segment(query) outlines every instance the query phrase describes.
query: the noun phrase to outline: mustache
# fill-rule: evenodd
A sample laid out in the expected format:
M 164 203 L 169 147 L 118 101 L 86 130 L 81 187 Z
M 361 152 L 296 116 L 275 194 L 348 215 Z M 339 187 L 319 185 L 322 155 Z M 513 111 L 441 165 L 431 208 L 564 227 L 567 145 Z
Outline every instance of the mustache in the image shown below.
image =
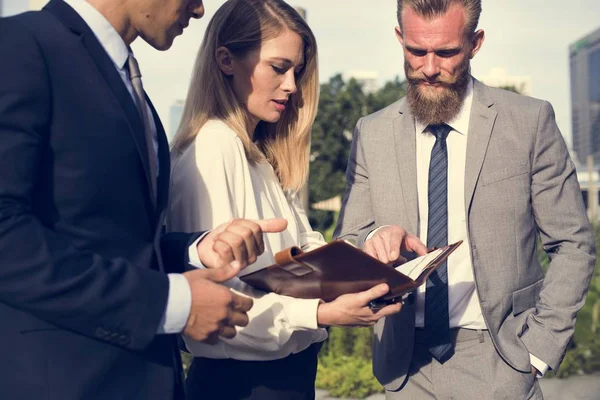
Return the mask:
M 426 82 L 430 84 L 438 84 L 445 87 L 450 87 L 456 83 L 458 79 L 457 77 L 450 77 L 452 76 L 447 77 L 440 75 L 434 79 L 430 79 L 426 78 L 424 74 L 409 69 L 406 73 L 406 79 L 412 84 L 417 84 Z

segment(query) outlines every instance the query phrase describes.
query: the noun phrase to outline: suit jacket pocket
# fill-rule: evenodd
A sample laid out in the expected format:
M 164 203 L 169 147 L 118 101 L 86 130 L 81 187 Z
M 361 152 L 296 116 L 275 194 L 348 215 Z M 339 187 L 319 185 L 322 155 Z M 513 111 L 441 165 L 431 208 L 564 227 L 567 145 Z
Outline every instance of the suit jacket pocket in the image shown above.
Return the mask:
M 482 174 L 481 178 L 481 182 L 483 186 L 487 186 L 492 184 L 498 182 L 522 175 L 530 172 L 529 165 L 526 163 L 516 163 L 518 164 L 513 164 L 506 167 L 486 174 Z
M 525 287 L 516 291 L 512 295 L 513 315 L 517 315 L 524 311 L 535 307 L 537 300 L 543 284 L 544 278 L 541 279 L 532 284 Z

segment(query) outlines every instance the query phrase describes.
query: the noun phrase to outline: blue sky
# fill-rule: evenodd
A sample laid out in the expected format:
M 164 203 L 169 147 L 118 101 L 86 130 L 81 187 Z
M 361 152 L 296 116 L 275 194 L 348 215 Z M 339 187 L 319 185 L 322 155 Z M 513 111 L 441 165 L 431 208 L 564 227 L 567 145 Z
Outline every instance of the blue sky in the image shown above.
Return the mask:
M 501 67 L 510 75 L 532 77 L 532 96 L 550 101 L 554 105 L 560 129 L 570 142 L 570 110 L 568 45 L 600 27 L 600 0 L 576 0 L 569 2 L 562 0 L 483 0 L 483 11 L 479 26 L 486 31 L 486 39 L 481 51 L 472 62 L 472 72 L 475 77 L 487 75 L 492 68 Z M 403 78 L 403 59 L 401 49 L 394 36 L 396 0 L 289 0 L 290 4 L 308 9 L 307 19 L 316 36 L 319 45 L 321 81 L 325 81 L 335 73 L 351 70 L 376 70 L 382 83 L 398 75 Z M 138 39 L 133 46 L 144 76 L 144 85 L 157 108 L 165 126 L 169 126 L 169 107 L 175 100 L 185 98 L 193 63 L 209 19 L 224 0 L 205 0 L 206 16 L 198 21 L 192 21 L 189 27 L 168 52 L 158 52 Z M 27 9 L 27 0 L 2 0 L 4 14 L 12 14 Z

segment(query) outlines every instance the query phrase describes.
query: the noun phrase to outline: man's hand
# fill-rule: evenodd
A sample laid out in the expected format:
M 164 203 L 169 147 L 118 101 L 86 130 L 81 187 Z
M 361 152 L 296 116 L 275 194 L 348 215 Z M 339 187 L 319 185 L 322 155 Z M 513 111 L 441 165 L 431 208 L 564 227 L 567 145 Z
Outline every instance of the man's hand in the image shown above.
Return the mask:
M 286 219 L 276 218 L 272 219 L 254 221 L 243 219 L 235 219 L 219 226 L 206 235 L 198 244 L 197 248 L 200 261 L 208 268 L 216 268 L 224 266 L 232 262 L 237 261 L 241 269 L 255 262 L 257 258 L 264 250 L 263 233 L 281 232 L 286 229 L 287 223 Z
M 428 250 L 426 246 L 422 243 L 418 237 L 409 234 L 402 228 L 396 225 L 392 225 L 381 228 L 368 240 L 364 243 L 364 251 L 371 256 L 386 264 L 391 263 L 401 263 L 407 261 L 401 253 L 414 252 L 419 256 L 427 254 Z
M 342 327 L 365 326 L 372 326 L 381 318 L 397 313 L 401 310 L 402 304 L 398 303 L 389 305 L 375 311 L 370 309 L 368 305 L 371 301 L 377 299 L 389 292 L 389 286 L 384 283 L 362 292 L 342 295 L 330 303 L 323 303 L 319 305 L 317 315 L 318 324 L 321 326 L 338 326 Z
M 202 269 L 190 271 L 183 274 L 189 282 L 192 295 L 192 301 L 190 315 L 183 333 L 196 340 L 214 344 L 218 341 L 218 337 L 233 338 L 236 334 L 235 326 L 246 326 L 248 322 L 247 312 L 253 305 L 252 299 L 238 295 L 233 292 L 226 287 L 220 284 L 234 277 L 240 270 L 239 264 L 235 262 L 222 268 L 214 269 Z

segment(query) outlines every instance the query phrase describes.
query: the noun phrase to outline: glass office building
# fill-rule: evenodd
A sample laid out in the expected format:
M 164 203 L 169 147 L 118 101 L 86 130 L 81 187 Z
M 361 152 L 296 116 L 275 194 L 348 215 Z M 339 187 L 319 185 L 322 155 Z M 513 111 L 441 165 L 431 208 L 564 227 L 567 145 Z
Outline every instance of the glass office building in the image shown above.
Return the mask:
M 570 62 L 571 97 L 572 115 L 572 128 L 573 148 L 581 164 L 585 165 L 588 156 L 593 156 L 596 164 L 600 163 L 600 28 L 569 46 Z

